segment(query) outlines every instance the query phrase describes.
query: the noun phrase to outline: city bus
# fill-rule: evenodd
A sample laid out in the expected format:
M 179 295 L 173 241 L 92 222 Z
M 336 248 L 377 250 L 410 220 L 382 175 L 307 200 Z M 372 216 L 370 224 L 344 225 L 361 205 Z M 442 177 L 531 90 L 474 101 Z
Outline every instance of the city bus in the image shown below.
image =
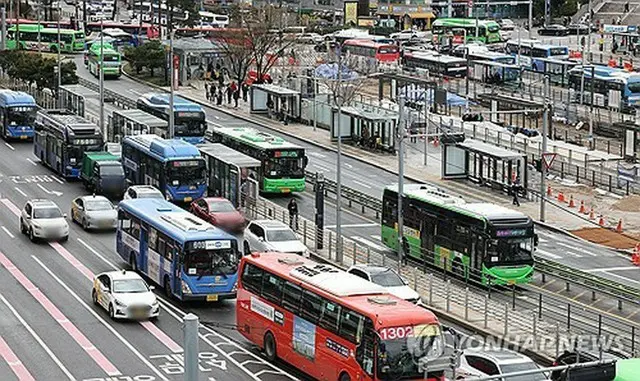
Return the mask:
M 198 301 L 215 302 L 236 297 L 236 289 L 239 257 L 237 239 L 231 235 L 165 200 L 149 198 L 122 200 L 118 205 L 118 223 L 116 235 L 116 249 L 121 258 L 129 264 L 133 270 L 141 273 L 157 284 L 163 286 L 167 296 L 183 301 Z
M 304 148 L 290 143 L 279 137 L 251 128 L 215 128 L 212 132 L 212 142 L 220 143 L 261 161 L 261 165 L 256 178 L 259 184 L 260 191 L 267 193 L 280 193 L 301 192 L 305 191 L 305 167 L 309 163 Z
M 201 105 L 178 96 L 174 96 L 173 106 L 174 110 L 174 136 L 193 144 L 203 143 L 207 126 L 205 118 L 205 113 Z M 139 97 L 136 103 L 137 108 L 162 119 L 169 121 L 170 117 L 169 112 L 170 103 L 169 94 L 165 93 L 146 93 Z
M 491 51 L 487 49 L 476 49 L 478 48 L 469 50 L 469 59 L 473 61 L 487 61 L 494 62 L 511 65 L 516 63 L 516 59 L 512 56 L 504 53 Z
M 131 35 L 134 35 L 149 39 L 154 39 L 159 37 L 159 31 L 157 27 L 148 23 L 127 23 L 112 21 L 105 21 L 101 22 L 88 22 L 85 28 L 87 33 L 99 32 L 103 29 L 108 29 L 117 28 Z
M 441 37 L 446 35 L 459 33 L 463 30 L 463 37 L 461 43 L 468 42 L 476 40 L 476 20 L 471 18 L 467 19 L 461 18 L 439 18 L 432 22 L 432 32 L 436 41 L 441 41 Z M 500 26 L 496 21 L 490 20 L 477 20 L 478 36 L 477 40 L 488 44 L 501 42 L 502 38 L 500 34 Z M 464 35 L 466 35 L 466 41 L 464 41 Z
M 469 73 L 470 78 L 487 84 L 500 85 L 520 83 L 522 68 L 518 65 L 501 63 L 501 62 L 477 60 L 479 61 L 473 61 Z
M 60 46 L 58 43 L 58 28 L 47 28 L 37 25 L 19 25 L 19 35 L 20 50 L 29 50 L 55 52 L 59 50 L 63 53 L 68 53 L 81 52 L 84 50 L 85 36 L 84 32 L 70 29 L 60 29 Z M 7 32 L 7 49 L 16 49 L 17 42 L 16 39 L 16 26 L 11 26 Z
M 216 14 L 211 12 L 205 11 L 200 11 L 199 13 L 201 26 L 206 27 L 212 27 L 223 28 L 228 27 L 229 23 L 229 15 Z
M 39 20 L 41 21 L 30 19 L 21 19 L 7 18 L 6 20 L 7 26 L 11 26 L 16 25 L 18 22 L 21 30 L 23 25 L 39 25 L 48 28 L 58 28 L 58 21 L 52 20 Z M 74 29 L 75 25 L 72 24 L 70 20 L 60 20 L 59 24 L 61 29 Z
M 197 148 L 190 144 L 178 139 L 164 139 L 156 135 L 148 134 L 147 135 L 125 136 L 122 141 L 122 156 L 126 178 L 133 184 L 140 185 L 152 185 L 161 191 L 169 201 L 187 203 L 204 196 L 206 191 L 206 165 Z
M 522 40 L 518 41 L 514 40 L 508 40 L 505 47 L 506 52 L 517 58 L 517 63 L 526 69 L 538 72 L 542 72 L 544 68 L 544 63 L 539 60 L 541 59 L 548 59 L 565 60 L 569 59 L 569 49 L 567 46 L 557 45 L 551 45 L 543 44 L 536 40 Z
M 582 88 L 582 79 L 584 76 L 584 97 L 586 103 L 591 104 L 591 86 L 592 70 L 595 78 L 593 85 L 594 97 L 593 102 L 594 106 L 606 108 L 610 107 L 619 109 L 623 112 L 630 113 L 634 112 L 636 107 L 640 106 L 640 74 L 617 68 L 596 65 L 594 66 L 577 66 L 569 71 L 569 87 L 579 93 Z
M 343 52 L 351 54 L 359 57 L 374 58 L 377 63 L 396 63 L 400 56 L 400 54 L 398 46 L 391 44 L 375 42 L 376 41 L 361 39 L 352 39 L 344 42 L 342 46 Z
M 121 55 L 111 44 L 96 42 L 92 44 L 87 53 L 87 67 L 89 72 L 97 78 L 100 78 L 100 68 L 102 62 L 103 78 L 119 78 L 121 75 Z
M 540 58 L 536 60 L 538 64 L 539 73 L 549 76 L 550 84 L 558 85 L 565 87 L 569 85 L 569 71 L 579 65 L 579 63 L 574 61 L 554 59 L 554 58 Z
M 417 380 L 444 381 L 444 369 L 449 367 L 449 357 L 445 355 L 445 341 L 442 328 L 435 314 L 428 310 L 392 295 L 384 288 L 330 265 L 317 263 L 298 255 L 279 253 L 253 253 L 242 258 L 240 262 L 236 316 L 238 330 L 246 339 L 263 349 L 267 359 L 272 362 L 280 359 L 294 366 L 315 379 L 330 380 Z
M 496 205 L 485 203 L 466 203 L 463 199 L 446 193 L 442 190 L 433 186 L 418 184 L 405 184 L 403 207 L 404 234 L 403 241 L 410 247 L 406 255 L 451 272 L 458 276 L 487 284 L 507 285 L 527 283 L 531 281 L 534 270 L 533 249 L 537 242 L 532 219 L 525 214 Z M 385 188 L 382 199 L 382 216 L 381 231 L 382 241 L 386 246 L 397 250 L 398 239 L 397 226 L 398 197 L 397 186 L 393 185 Z
M 5 89 L 0 89 L 0 134 L 5 140 L 10 139 L 33 139 L 34 135 L 34 124 L 38 107 L 34 99 L 31 95 L 24 92 Z
M 427 71 L 430 75 L 457 78 L 465 77 L 467 70 L 467 60 L 463 58 L 441 54 L 430 51 L 415 51 L 405 53 L 403 57 L 403 68 L 418 71 Z
M 104 143 L 103 137 L 98 126 L 82 117 L 67 111 L 57 110 L 39 110 L 35 118 L 34 153 L 44 165 L 49 167 L 65 178 L 79 178 L 81 169 L 83 154 L 87 151 L 101 151 Z
M 108 141 L 120 142 L 125 136 L 153 134 L 160 136 L 166 136 L 168 133 L 168 122 L 138 109 L 134 109 L 122 110 L 118 109 L 113 111 L 109 117 Z

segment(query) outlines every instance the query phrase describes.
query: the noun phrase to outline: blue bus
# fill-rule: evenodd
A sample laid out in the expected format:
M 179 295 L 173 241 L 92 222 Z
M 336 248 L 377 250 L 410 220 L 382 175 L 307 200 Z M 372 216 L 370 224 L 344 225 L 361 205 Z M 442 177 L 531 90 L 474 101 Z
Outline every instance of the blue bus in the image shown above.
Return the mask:
M 236 286 L 239 257 L 237 239 L 231 235 L 165 200 L 141 198 L 121 201 L 118 206 L 118 224 L 116 236 L 116 249 L 121 258 L 131 266 L 132 270 L 140 272 L 164 288 L 167 295 L 185 301 L 204 301 L 213 302 L 236 297 Z
M 558 60 L 567 60 L 569 57 L 569 49 L 567 46 L 557 45 L 551 45 L 543 44 L 536 40 L 525 40 L 517 41 L 511 40 L 506 42 L 506 52 L 519 59 L 518 64 L 528 70 L 531 70 L 537 72 L 543 72 L 545 65 L 539 59 L 546 59 L 550 58 Z
M 151 185 L 161 190 L 167 200 L 175 202 L 189 202 L 204 196 L 207 188 L 206 175 L 206 163 L 196 146 L 178 139 L 164 139 L 156 135 L 148 134 L 125 137 L 122 142 L 122 156 L 126 178 L 131 184 L 142 185 L 140 184 Z
M 623 112 L 630 113 L 634 112 L 636 107 L 640 107 L 640 74 L 626 71 L 622 69 L 605 66 L 596 65 L 594 66 L 577 66 L 569 71 L 569 87 L 579 93 L 582 87 L 582 79 L 584 75 L 584 100 L 587 104 L 591 104 L 592 71 L 594 77 L 593 88 L 594 96 L 593 103 L 595 107 L 612 108 L 620 109 Z
M 44 165 L 49 167 L 65 178 L 80 178 L 83 155 L 85 151 L 102 151 L 104 142 L 99 126 L 83 118 L 68 111 L 58 110 L 41 110 L 37 112 L 34 125 L 35 129 L 34 140 L 34 154 Z
M 33 139 L 34 135 L 34 126 L 37 110 L 37 104 L 32 96 L 24 92 L 5 89 L 0 89 L 0 134 L 5 139 Z
M 485 61 L 494 62 L 511 65 L 511 64 L 515 64 L 515 58 L 511 55 L 503 53 L 487 50 L 471 50 L 469 53 L 469 57 L 471 61 Z
M 204 110 L 200 105 L 178 96 L 174 96 L 174 137 L 182 139 L 193 144 L 199 144 L 205 142 L 204 136 L 207 129 Z M 163 93 L 148 93 L 139 97 L 137 101 L 137 108 L 165 120 L 169 121 L 169 94 Z

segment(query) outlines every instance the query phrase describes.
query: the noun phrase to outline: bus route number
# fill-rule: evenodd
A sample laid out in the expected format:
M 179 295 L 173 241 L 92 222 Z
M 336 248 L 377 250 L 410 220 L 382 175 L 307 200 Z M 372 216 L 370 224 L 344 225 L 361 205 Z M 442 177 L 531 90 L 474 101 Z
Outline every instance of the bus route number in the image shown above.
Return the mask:
M 396 327 L 384 328 L 380 331 L 380 335 L 383 340 L 390 340 L 401 339 L 413 336 L 413 330 L 414 330 L 413 326 L 407 326 L 403 327 Z

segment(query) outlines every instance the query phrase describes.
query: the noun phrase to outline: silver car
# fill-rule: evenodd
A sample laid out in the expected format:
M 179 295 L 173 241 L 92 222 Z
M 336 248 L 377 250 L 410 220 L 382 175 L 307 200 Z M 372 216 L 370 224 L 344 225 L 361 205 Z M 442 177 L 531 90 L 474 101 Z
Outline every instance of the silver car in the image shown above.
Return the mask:
M 20 219 L 20 230 L 23 234 L 27 234 L 32 242 L 39 239 L 68 241 L 69 228 L 64 215 L 59 208 L 53 201 L 44 199 L 35 199 L 27 202 L 21 212 Z
M 83 229 L 115 229 L 117 226 L 117 211 L 111 202 L 104 196 L 89 195 L 78 197 L 72 201 L 71 210 L 71 217 L 73 221 L 82 225 Z

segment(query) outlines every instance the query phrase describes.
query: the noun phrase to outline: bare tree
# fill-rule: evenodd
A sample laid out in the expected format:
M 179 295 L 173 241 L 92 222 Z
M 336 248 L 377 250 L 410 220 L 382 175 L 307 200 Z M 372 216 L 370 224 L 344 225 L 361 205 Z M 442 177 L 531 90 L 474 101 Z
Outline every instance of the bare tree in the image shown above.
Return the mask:
M 350 104 L 361 91 L 366 84 L 371 75 L 377 71 L 377 66 L 375 62 L 361 57 L 334 51 L 328 53 L 329 62 L 320 66 L 316 71 L 316 77 L 318 82 L 326 86 L 331 96 L 333 106 L 340 108 Z M 327 69 L 323 70 L 323 65 Z M 340 75 L 337 74 L 340 70 Z

